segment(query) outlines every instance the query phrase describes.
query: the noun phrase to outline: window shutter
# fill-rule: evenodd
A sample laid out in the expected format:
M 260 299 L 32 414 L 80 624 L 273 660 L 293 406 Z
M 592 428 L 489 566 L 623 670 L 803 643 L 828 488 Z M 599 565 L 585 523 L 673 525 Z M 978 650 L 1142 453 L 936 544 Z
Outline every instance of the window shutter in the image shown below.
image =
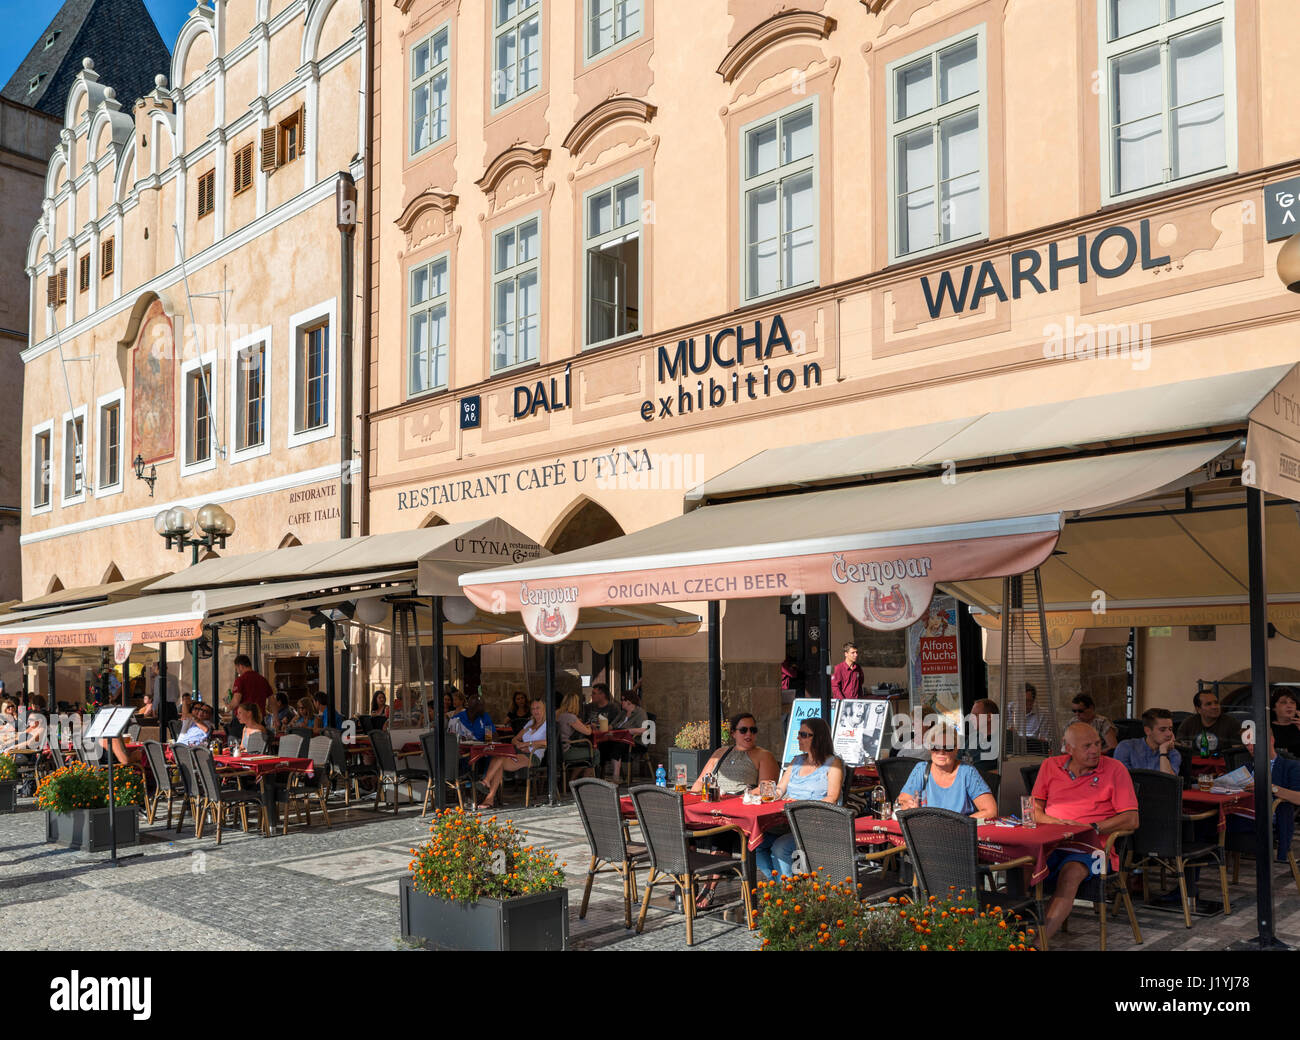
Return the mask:
M 298 156 L 305 156 L 307 137 L 306 110 L 305 103 L 299 108 L 298 119 Z
M 272 127 L 261 130 L 261 145 L 260 166 L 261 172 L 272 172 L 279 166 L 278 147 L 278 127 Z
M 53 307 L 57 306 L 57 273 L 51 273 L 47 279 L 47 307 Z
M 101 278 L 110 276 L 113 273 L 115 260 L 114 251 L 115 241 L 111 238 L 101 244 Z
M 84 292 L 88 290 L 90 281 L 90 256 L 88 252 L 79 258 L 79 264 L 78 287 L 80 292 Z
M 57 303 L 61 305 L 67 302 L 67 288 L 68 272 L 66 267 L 59 269 L 58 276 Z

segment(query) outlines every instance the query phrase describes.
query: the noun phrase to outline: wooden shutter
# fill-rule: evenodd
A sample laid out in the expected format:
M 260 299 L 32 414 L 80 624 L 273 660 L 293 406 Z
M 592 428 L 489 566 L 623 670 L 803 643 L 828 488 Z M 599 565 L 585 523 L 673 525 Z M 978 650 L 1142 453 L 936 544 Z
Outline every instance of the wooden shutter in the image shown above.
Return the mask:
M 277 127 L 271 127 L 261 130 L 261 140 L 260 171 L 265 172 L 272 172 L 280 166 L 278 151 L 279 132 Z
M 300 107 L 298 114 L 298 155 L 301 156 L 305 155 L 307 126 L 306 121 L 306 109 L 305 104 Z
M 65 267 L 59 270 L 57 278 L 57 304 L 61 305 L 67 302 L 68 269 Z
M 79 292 L 87 292 L 90 282 L 90 256 L 87 252 L 79 258 L 78 279 L 78 284 Z
M 51 273 L 47 279 L 47 307 L 53 307 L 57 306 L 57 286 L 58 282 L 57 273 Z
M 107 277 L 113 274 L 115 265 L 115 254 L 114 249 L 115 243 L 113 238 L 109 238 L 101 244 L 101 269 L 100 274 L 101 278 Z

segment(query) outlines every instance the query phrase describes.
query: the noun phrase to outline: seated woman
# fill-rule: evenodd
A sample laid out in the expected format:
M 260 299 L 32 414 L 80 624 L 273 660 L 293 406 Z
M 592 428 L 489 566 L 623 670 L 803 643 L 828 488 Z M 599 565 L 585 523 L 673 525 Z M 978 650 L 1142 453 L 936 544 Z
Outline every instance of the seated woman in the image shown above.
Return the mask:
M 511 740 L 518 752 L 515 756 L 491 758 L 484 780 L 488 789 L 485 799 L 478 806 L 482 809 L 495 808 L 497 794 L 505 771 L 515 772 L 527 768 L 532 760 L 540 761 L 545 753 L 547 741 L 545 710 L 544 702 L 540 698 L 532 701 L 530 708 L 530 720 Z
M 590 741 L 593 727 L 581 721 L 582 703 L 581 695 L 575 692 L 570 694 L 563 699 L 556 714 L 556 723 L 560 738 L 563 762 L 567 765 L 577 765 L 581 767 L 574 773 L 574 777 L 592 776 L 595 762 L 594 744 Z M 574 746 L 574 741 L 580 741 L 585 737 L 587 741 Z
M 641 707 L 639 693 L 634 689 L 622 694 L 621 703 L 622 713 L 613 726 L 614 729 L 627 731 L 639 737 L 644 731 L 647 721 L 646 711 Z M 622 763 L 629 760 L 632 749 L 630 745 L 618 740 L 608 740 L 599 745 L 599 750 L 602 773 L 608 762 L 614 761 L 613 783 L 620 783 Z
M 386 718 L 389 713 L 385 692 L 378 691 L 372 696 L 372 701 L 370 714 L 373 716 L 381 716 Z
M 510 728 L 513 732 L 518 732 L 527 725 L 530 718 L 529 702 L 526 694 L 522 691 L 515 691 L 512 706 L 507 715 L 507 721 Z
M 759 783 L 766 780 L 776 781 L 780 773 L 779 763 L 771 752 L 757 745 L 758 728 L 755 717 L 748 713 L 739 713 L 730 720 L 731 743 L 715 750 L 692 787 L 693 793 L 700 793 L 705 779 L 712 775 L 717 777 L 719 792 L 724 796 L 737 796 L 758 787 Z
M 324 728 L 316 725 L 318 714 L 314 697 L 310 696 L 304 696 L 296 703 L 293 716 L 288 728 L 295 729 L 306 729 L 311 731 L 313 735 L 320 735 Z
M 898 808 L 902 810 L 916 808 L 922 805 L 946 809 L 983 820 L 995 819 L 998 812 L 996 802 L 986 782 L 974 766 L 960 763 L 957 733 L 946 724 L 933 731 L 929 763 L 919 762 L 909 776 L 898 799 Z
M 261 708 L 255 703 L 240 703 L 235 710 L 242 728 L 240 739 L 240 747 L 247 752 L 250 735 L 256 733 L 261 735 L 264 748 L 269 739 L 267 731 L 262 722 Z
M 828 725 L 817 716 L 800 722 L 798 733 L 798 745 L 801 751 L 786 769 L 777 787 L 776 799 L 823 801 L 832 804 L 839 804 L 845 776 L 843 764 L 833 753 L 832 736 Z M 756 867 L 761 878 L 770 877 L 774 871 L 785 877 L 794 876 L 793 856 L 797 845 L 793 834 L 787 833 L 782 835 L 768 834 L 755 854 Z

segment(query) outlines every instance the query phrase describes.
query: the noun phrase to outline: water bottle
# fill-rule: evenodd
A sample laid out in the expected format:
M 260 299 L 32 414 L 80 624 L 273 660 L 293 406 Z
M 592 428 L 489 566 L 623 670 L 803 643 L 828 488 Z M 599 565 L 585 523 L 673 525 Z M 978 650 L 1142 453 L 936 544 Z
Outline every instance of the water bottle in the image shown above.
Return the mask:
M 1208 738 L 1204 729 L 1202 729 L 1199 741 L 1201 757 L 1207 758 L 1210 757 L 1210 751 Z
M 667 777 L 665 767 L 661 763 L 656 770 L 655 777 L 655 783 L 657 787 L 667 788 Z

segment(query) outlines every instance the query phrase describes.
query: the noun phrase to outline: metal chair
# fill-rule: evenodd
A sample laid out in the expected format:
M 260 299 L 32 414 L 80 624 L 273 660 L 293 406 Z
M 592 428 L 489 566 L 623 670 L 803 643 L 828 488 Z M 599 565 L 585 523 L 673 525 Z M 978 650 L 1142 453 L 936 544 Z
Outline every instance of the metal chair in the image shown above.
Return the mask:
M 1027 795 L 1032 794 L 1042 763 L 1037 763 L 1032 765 L 1024 765 L 1020 766 L 1020 771 L 1024 785 L 1024 791 Z
M 1186 928 L 1192 927 L 1191 906 L 1186 884 L 1185 864 L 1208 859 L 1217 864 L 1219 870 L 1225 918 L 1230 912 L 1224 836 L 1221 832 L 1217 842 L 1187 840 L 1190 826 L 1198 821 L 1218 818 L 1218 808 L 1186 816 L 1182 807 L 1182 785 L 1178 777 L 1154 770 L 1132 769 L 1130 773 L 1138 800 L 1139 824 L 1131 839 L 1131 851 L 1135 865 L 1154 864 L 1160 866 L 1162 873 L 1167 869 L 1174 871 L 1178 881 Z M 1149 900 L 1149 871 L 1143 870 L 1143 900 Z
M 172 742 L 179 738 L 181 732 L 182 720 L 178 718 L 173 718 L 166 723 L 166 727 Z
M 250 754 L 263 754 L 266 750 L 266 738 L 261 732 L 255 731 L 250 731 L 242 741 L 243 747 L 246 752 Z
M 174 744 L 173 752 L 183 791 L 181 807 L 177 823 L 177 834 L 182 831 L 187 807 L 196 825 L 196 838 L 198 834 L 199 811 L 202 798 L 202 794 L 196 774 L 193 759 L 193 748 L 183 744 Z
M 701 852 L 691 847 L 691 842 L 699 838 L 736 830 L 730 825 L 700 830 L 686 831 L 683 800 L 681 794 L 651 785 L 633 787 L 630 791 L 649 855 L 650 870 L 636 926 L 637 933 L 642 932 L 653 887 L 662 879 L 670 880 L 681 894 L 686 916 L 686 935 L 688 946 L 693 945 L 693 923 L 696 912 L 696 878 L 734 872 L 739 874 L 746 921 L 753 929 L 748 856 L 734 858 L 728 854 Z
M 164 747 L 157 740 L 147 740 L 143 746 L 144 754 L 154 779 L 154 790 L 152 798 L 145 791 L 147 820 L 151 825 L 155 820 L 156 812 L 159 799 L 165 794 L 167 801 L 167 814 L 166 827 L 170 829 L 173 802 L 178 795 L 183 804 L 187 792 L 183 780 L 172 778 L 172 767 L 168 767 Z
M 578 919 L 585 919 L 594 878 L 597 874 L 613 872 L 619 874 L 622 880 L 626 928 L 632 927 L 631 910 L 637 887 L 636 867 L 649 861 L 647 845 L 630 842 L 625 821 L 622 817 L 617 785 L 597 778 L 579 778 L 570 784 L 591 851 L 591 857 Z
M 785 813 L 798 850 L 802 854 L 805 873 L 821 873 L 823 879 L 835 885 L 843 881 L 862 887 L 862 877 L 877 864 L 883 870 L 892 860 L 903 852 L 903 846 L 891 845 L 877 851 L 863 852 L 857 846 L 854 828 L 855 815 L 852 809 L 818 801 L 795 801 L 786 805 Z
M 1224 833 L 1225 852 L 1231 853 L 1233 869 L 1232 884 L 1238 883 L 1239 878 L 1241 855 L 1245 853 L 1253 856 L 1255 852 L 1255 835 L 1253 831 L 1234 832 L 1230 829 Z M 1286 852 L 1286 859 L 1297 887 L 1300 893 L 1300 866 L 1293 851 L 1289 847 Z M 1272 812 L 1275 817 L 1280 807 L 1294 812 L 1294 806 L 1277 797 L 1272 804 Z M 1279 846 L 1279 836 L 1276 825 L 1273 830 L 1274 849 Z
M 936 807 L 926 807 L 903 811 L 898 818 L 915 870 L 919 899 L 959 900 L 969 893 L 980 908 L 999 906 L 1008 914 L 1023 910 L 1040 922 L 1043 918 L 1042 910 L 1035 898 L 1018 898 L 1005 892 L 983 890 L 979 885 L 977 823 L 972 817 Z M 1003 863 L 987 865 L 991 871 L 1000 872 L 1032 865 L 1033 859 L 1027 856 Z
M 923 760 L 911 758 L 891 757 L 876 760 L 877 773 L 886 792 L 887 799 L 892 803 L 896 803 L 908 778 L 918 764 L 923 764 Z
M 375 810 L 378 811 L 385 785 L 392 785 L 394 798 L 393 809 L 396 814 L 399 808 L 399 786 L 404 782 L 408 790 L 408 801 L 414 802 L 412 781 L 420 778 L 418 771 L 403 767 L 399 767 L 393 750 L 390 734 L 382 730 L 375 730 L 370 734 L 371 744 L 376 758 L 377 772 L 377 785 Z
M 331 761 L 335 775 L 343 780 L 345 806 L 350 804 L 354 789 L 359 800 L 360 788 L 359 781 L 364 778 L 375 778 L 379 774 L 377 765 L 348 761 L 346 747 L 341 739 L 332 739 L 331 744 Z
M 293 734 L 284 736 L 280 739 L 279 752 L 280 757 L 299 758 L 304 757 L 304 740 L 300 735 Z
M 455 734 L 448 732 L 443 734 L 443 782 L 456 792 L 459 807 L 464 808 L 462 785 L 468 774 L 462 774 L 459 765 L 459 741 Z M 426 792 L 420 817 L 425 816 L 429 810 L 435 788 L 432 776 L 434 766 L 437 734 L 433 731 L 425 731 L 419 738 L 426 766 Z
M 192 748 L 191 759 L 202 797 L 196 822 L 196 838 L 202 838 L 203 823 L 210 811 L 213 817 L 216 829 L 216 842 L 220 846 L 226 806 L 239 806 L 243 831 L 248 833 L 247 808 L 249 804 L 257 805 L 260 813 L 263 809 L 261 793 L 240 788 L 223 788 L 215 767 L 212 754 L 207 748 Z M 261 829 L 266 830 L 267 822 L 264 817 L 260 822 Z

